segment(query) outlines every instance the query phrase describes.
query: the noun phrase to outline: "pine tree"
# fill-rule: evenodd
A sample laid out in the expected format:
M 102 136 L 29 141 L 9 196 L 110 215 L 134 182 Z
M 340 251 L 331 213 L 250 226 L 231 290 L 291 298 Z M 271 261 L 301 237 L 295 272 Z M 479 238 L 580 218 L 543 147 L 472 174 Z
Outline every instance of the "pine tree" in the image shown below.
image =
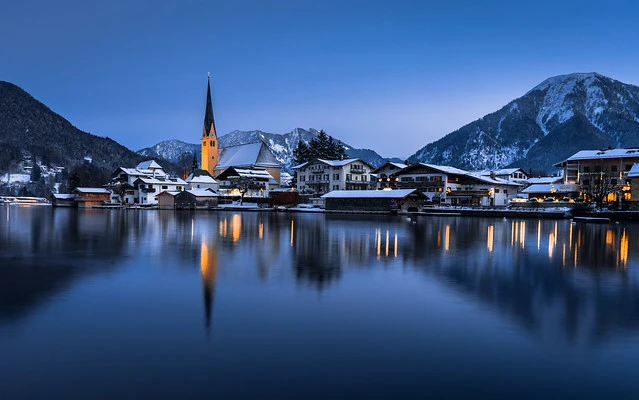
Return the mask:
M 36 163 L 34 163 L 32 168 L 30 177 L 30 181 L 35 183 L 39 181 L 42 175 L 42 172 L 40 166 Z
M 297 145 L 293 153 L 294 161 L 296 165 L 298 165 L 309 161 L 309 148 L 307 144 L 302 140 L 299 140 Z

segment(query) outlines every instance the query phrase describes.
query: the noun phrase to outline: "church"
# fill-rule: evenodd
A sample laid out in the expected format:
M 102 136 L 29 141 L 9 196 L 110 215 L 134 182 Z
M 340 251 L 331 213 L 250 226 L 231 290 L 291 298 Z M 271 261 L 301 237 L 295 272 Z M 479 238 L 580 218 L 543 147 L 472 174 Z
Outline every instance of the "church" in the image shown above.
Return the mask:
M 256 180 L 256 185 L 264 188 L 260 191 L 253 194 L 260 197 L 268 196 L 269 190 L 279 186 L 281 177 L 281 164 L 276 158 L 264 142 L 251 143 L 221 148 L 217 137 L 211 97 L 210 76 L 207 85 L 207 94 L 203 128 L 201 139 L 201 168 L 219 181 L 219 188 L 220 194 L 233 194 L 233 180 L 243 177 Z M 252 197 L 250 193 L 246 196 Z

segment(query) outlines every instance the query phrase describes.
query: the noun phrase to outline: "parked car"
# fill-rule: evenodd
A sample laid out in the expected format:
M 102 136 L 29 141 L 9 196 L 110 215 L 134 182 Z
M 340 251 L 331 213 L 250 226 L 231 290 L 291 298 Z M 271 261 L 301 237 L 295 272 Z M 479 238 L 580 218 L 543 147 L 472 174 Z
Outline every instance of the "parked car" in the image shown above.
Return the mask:
M 554 202 L 557 200 L 553 197 L 547 197 L 543 199 L 543 202 Z
M 534 198 L 529 198 L 528 201 L 530 203 L 538 203 L 539 201 L 538 199 L 533 197 Z

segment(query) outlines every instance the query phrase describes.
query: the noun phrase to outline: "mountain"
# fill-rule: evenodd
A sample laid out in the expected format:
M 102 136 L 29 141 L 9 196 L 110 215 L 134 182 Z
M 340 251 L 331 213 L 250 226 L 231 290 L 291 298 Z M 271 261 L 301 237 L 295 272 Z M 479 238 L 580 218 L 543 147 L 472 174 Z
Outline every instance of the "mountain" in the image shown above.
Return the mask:
M 452 166 L 468 170 L 495 169 L 506 167 L 520 167 L 526 169 L 549 171 L 553 169 L 552 165 L 565 159 L 580 150 L 614 147 L 639 147 L 639 87 L 623 83 L 596 73 L 576 73 L 549 78 L 518 99 L 512 101 L 499 110 L 469 124 L 418 150 L 409 160 Z
M 9 82 L 0 81 L 0 171 L 8 170 L 22 160 L 23 157 L 35 157 L 37 161 L 44 165 L 61 166 L 69 169 L 75 165 L 83 163 L 87 157 L 91 159 L 93 165 L 110 173 L 120 166 L 133 166 L 143 159 L 139 155 L 110 139 L 96 136 L 80 130 L 19 87 Z
M 285 134 L 266 133 L 258 130 L 252 131 L 240 131 L 236 130 L 219 137 L 219 144 L 221 148 L 262 141 L 266 143 L 279 161 L 283 164 L 283 169 L 290 172 L 294 162 L 293 157 L 293 152 L 300 140 L 308 142 L 320 133 L 314 129 L 307 130 L 300 128 L 296 128 L 290 132 Z M 192 161 L 192 156 L 183 155 L 185 153 L 192 154 L 196 152 L 199 161 L 201 157 L 200 144 L 192 144 L 177 140 L 166 140 L 151 147 L 139 150 L 138 154 L 149 157 L 161 157 L 178 164 L 185 164 L 187 158 Z M 387 160 L 372 150 L 366 149 L 356 149 L 342 142 L 346 148 L 348 156 L 354 158 L 361 158 L 376 167 L 382 164 Z M 395 161 L 402 161 L 397 159 L 391 159 Z

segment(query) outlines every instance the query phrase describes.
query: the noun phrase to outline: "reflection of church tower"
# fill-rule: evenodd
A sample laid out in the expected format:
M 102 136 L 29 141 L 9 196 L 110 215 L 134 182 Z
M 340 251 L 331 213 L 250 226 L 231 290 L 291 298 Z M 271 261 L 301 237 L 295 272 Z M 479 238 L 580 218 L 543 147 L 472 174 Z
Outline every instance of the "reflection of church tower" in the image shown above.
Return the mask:
M 216 253 L 214 248 L 209 250 L 208 246 L 203 239 L 201 246 L 201 259 L 200 261 L 204 300 L 205 316 L 205 324 L 207 331 L 210 331 L 212 316 L 212 310 L 216 276 L 217 262 Z
M 205 113 L 204 124 L 201 141 L 202 160 L 201 164 L 203 169 L 209 172 L 211 176 L 215 176 L 214 171 L 218 161 L 218 146 L 214 120 L 211 97 L 210 80 L 210 76 L 207 86 L 207 99 Z

